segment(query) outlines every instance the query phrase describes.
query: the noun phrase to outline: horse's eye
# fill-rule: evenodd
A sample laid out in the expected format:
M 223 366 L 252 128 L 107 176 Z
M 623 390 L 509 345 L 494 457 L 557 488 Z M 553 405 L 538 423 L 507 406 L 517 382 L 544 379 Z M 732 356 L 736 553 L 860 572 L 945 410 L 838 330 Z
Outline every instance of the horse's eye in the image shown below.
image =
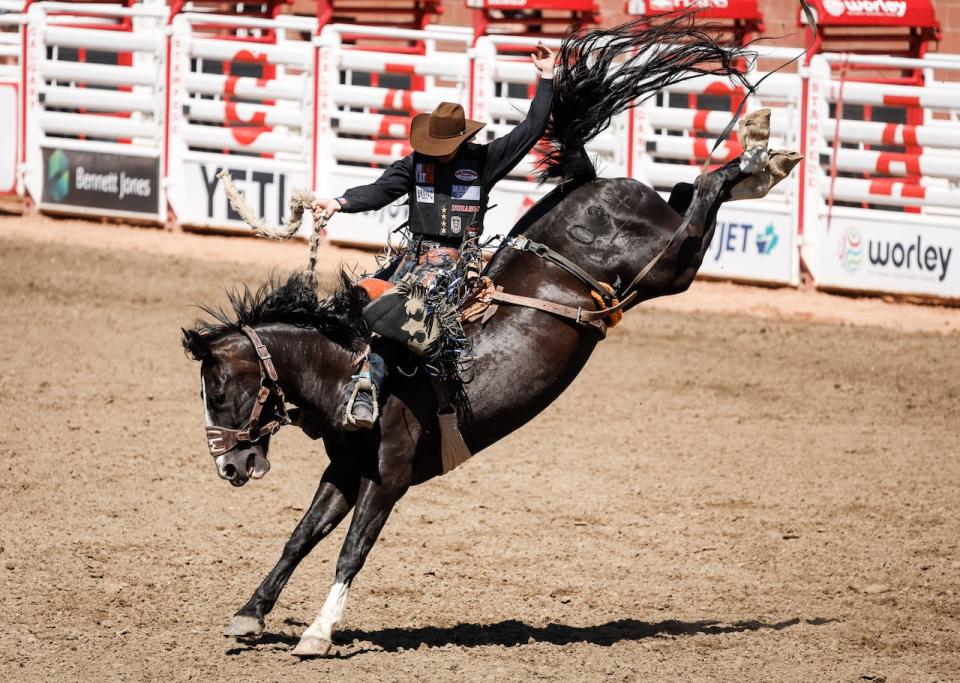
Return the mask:
M 223 393 L 217 394 L 212 397 L 212 401 L 214 405 L 221 406 L 225 404 L 226 400 L 226 395 Z

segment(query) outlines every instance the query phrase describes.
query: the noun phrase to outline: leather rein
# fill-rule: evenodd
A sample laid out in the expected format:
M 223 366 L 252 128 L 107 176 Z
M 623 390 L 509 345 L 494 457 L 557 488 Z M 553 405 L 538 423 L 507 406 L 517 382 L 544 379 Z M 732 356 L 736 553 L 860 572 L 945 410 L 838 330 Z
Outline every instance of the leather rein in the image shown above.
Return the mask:
M 257 443 L 264 434 L 273 435 L 282 427 L 291 423 L 285 404 L 284 394 L 278 382 L 278 376 L 269 351 L 254 329 L 244 324 L 240 329 L 253 345 L 257 356 L 260 373 L 260 387 L 248 420 L 241 429 L 234 429 L 218 426 L 206 426 L 206 435 L 209 452 L 215 458 L 243 445 Z M 276 397 L 278 406 L 271 421 L 260 425 L 262 411 L 272 395 Z

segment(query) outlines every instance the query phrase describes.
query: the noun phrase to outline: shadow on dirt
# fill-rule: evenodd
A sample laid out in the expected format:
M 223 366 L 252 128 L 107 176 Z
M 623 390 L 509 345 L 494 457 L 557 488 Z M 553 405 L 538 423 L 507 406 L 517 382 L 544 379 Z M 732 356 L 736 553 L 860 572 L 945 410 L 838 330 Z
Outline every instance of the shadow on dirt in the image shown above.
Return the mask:
M 663 638 L 748 632 L 769 630 L 778 631 L 800 625 L 820 626 L 838 621 L 824 618 L 805 619 L 795 618 L 775 623 L 748 620 L 730 624 L 708 620 L 689 622 L 670 620 L 653 623 L 632 619 L 623 619 L 592 626 L 571 626 L 560 624 L 550 624 L 544 627 L 535 627 L 516 620 L 507 620 L 492 624 L 460 624 L 450 627 L 393 628 L 367 631 L 349 629 L 336 633 L 334 647 L 355 642 L 361 646 L 359 650 L 337 653 L 336 657 L 347 658 L 373 651 L 395 652 L 401 649 L 434 648 L 450 645 L 465 647 L 500 646 L 510 647 L 538 643 L 561 645 L 580 643 L 609 646 L 621 641 L 636 641 L 651 638 Z M 227 651 L 227 655 L 238 655 L 264 645 L 295 646 L 299 638 L 285 635 L 267 633 L 260 637 L 244 641 L 241 646 Z

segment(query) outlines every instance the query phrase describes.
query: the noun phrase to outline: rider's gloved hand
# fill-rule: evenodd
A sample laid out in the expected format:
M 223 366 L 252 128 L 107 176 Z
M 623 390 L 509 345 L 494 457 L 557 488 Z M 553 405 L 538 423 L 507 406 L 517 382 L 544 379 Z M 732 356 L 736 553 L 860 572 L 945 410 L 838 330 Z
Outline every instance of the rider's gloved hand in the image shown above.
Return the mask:
M 323 216 L 329 218 L 335 213 L 341 210 L 342 207 L 338 201 L 334 199 L 320 199 L 315 201 L 311 207 L 312 213 L 316 216 Z
M 541 41 L 537 44 L 535 53 L 531 53 L 531 58 L 534 64 L 540 73 L 541 78 L 552 79 L 554 72 L 555 56 L 552 50 L 546 47 Z

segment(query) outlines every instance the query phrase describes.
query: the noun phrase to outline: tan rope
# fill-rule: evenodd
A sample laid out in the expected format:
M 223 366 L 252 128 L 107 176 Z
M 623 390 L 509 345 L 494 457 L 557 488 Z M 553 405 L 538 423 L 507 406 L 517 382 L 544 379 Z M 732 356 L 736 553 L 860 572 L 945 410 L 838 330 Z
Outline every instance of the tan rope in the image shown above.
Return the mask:
M 229 203 L 244 222 L 252 228 L 257 235 L 271 239 L 284 240 L 293 237 L 301 227 L 304 212 L 310 210 L 315 200 L 314 194 L 305 188 L 292 191 L 289 203 L 290 215 L 283 219 L 283 227 L 270 226 L 252 211 L 245 201 L 243 193 L 234 183 L 228 171 L 224 168 L 216 175 L 222 182 Z M 310 273 L 314 273 L 317 257 L 317 252 L 324 227 L 328 224 L 327 216 L 321 215 L 313 219 L 313 232 L 310 237 L 308 267 Z

